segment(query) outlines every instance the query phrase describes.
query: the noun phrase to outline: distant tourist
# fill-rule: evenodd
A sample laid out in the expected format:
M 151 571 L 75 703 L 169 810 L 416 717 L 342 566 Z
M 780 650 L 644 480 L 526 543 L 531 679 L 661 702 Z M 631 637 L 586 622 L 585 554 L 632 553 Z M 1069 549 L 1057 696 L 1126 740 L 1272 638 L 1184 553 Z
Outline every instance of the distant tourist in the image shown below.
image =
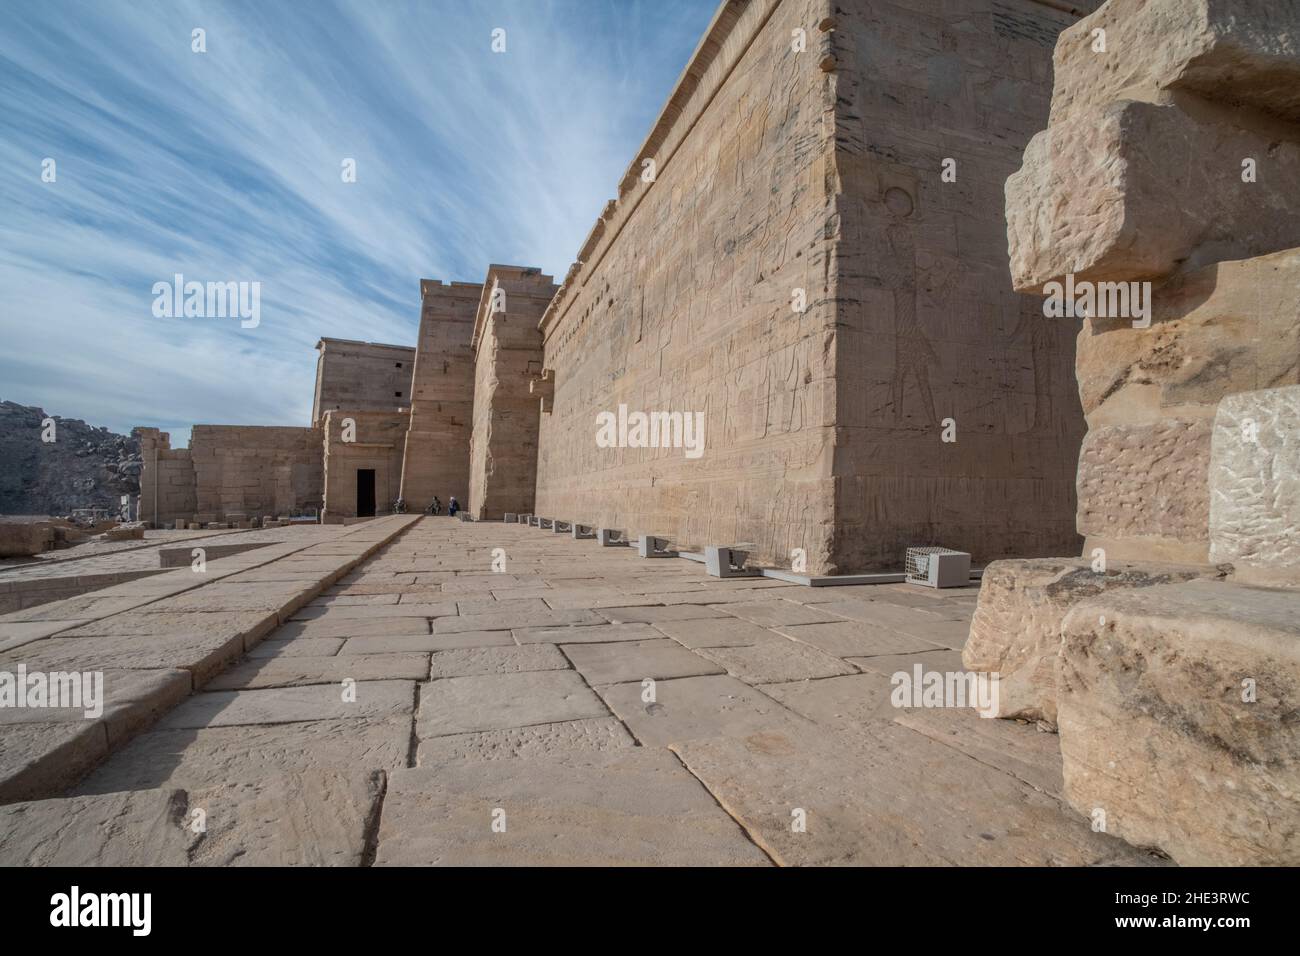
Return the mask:
M 454 496 L 449 499 L 448 510 L 448 515 L 454 517 L 460 509 L 460 507 L 455 497 Z
M 435 515 L 441 514 L 442 508 L 442 503 L 435 495 L 428 509 L 428 513 Z

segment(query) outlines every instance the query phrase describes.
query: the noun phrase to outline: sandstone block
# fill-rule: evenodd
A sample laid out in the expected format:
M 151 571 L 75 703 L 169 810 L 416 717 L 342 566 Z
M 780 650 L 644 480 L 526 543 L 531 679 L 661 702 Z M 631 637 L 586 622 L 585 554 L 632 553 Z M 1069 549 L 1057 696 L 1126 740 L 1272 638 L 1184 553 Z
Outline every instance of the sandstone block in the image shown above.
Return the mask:
M 254 690 L 204 692 L 194 696 L 170 713 L 159 725 L 164 730 L 250 725 L 260 725 L 341 718 L 370 719 L 409 714 L 413 709 L 414 683 L 406 680 L 383 680 L 356 683 L 354 700 L 345 700 L 341 685 L 323 685 Z
M 1076 371 L 1084 413 L 1093 425 L 1149 423 L 1174 416 L 1211 418 L 1219 401 L 1229 394 L 1300 382 L 1300 371 L 1293 357 L 1300 352 L 1300 324 L 1294 321 L 1295 288 L 1300 287 L 1300 248 L 1240 261 L 1224 261 L 1179 275 L 1155 290 L 1151 328 L 1134 328 L 1128 320 L 1086 319 L 1077 338 Z
M 1078 530 L 1087 537 L 1086 552 L 1100 546 L 1115 558 L 1196 563 L 1208 560 L 1209 540 L 1209 497 L 1208 484 L 1211 426 L 1207 420 L 1185 421 L 1170 419 L 1148 424 L 1119 424 L 1096 427 L 1088 432 L 1080 453 L 1078 483 Z
M 54 528 L 43 522 L 0 521 L 0 558 L 23 557 L 39 554 L 53 547 L 55 540 Z
M 991 563 L 984 571 L 978 604 L 971 624 L 970 637 L 962 651 L 962 661 L 968 670 L 999 674 L 997 717 L 1013 717 L 1057 723 L 1056 667 L 1062 640 L 1062 626 L 1066 615 L 1076 606 L 1095 597 L 1123 590 L 1142 589 L 1214 576 L 1213 569 L 1185 566 L 1110 562 L 1105 573 L 1094 572 L 1088 559 L 1008 559 Z
M 1210 504 L 1210 560 L 1291 576 L 1300 575 L 1300 385 L 1231 395 L 1220 403 L 1214 426 L 1209 478 Z
M 1053 122 L 1076 110 L 1118 98 L 1167 91 L 1186 91 L 1232 106 L 1244 105 L 1299 122 L 1300 114 L 1300 7 L 1274 0 L 1110 0 L 1098 10 L 1061 33 L 1054 57 Z M 1106 52 L 1093 51 L 1093 31 L 1100 28 L 1106 32 Z
M 1072 819 L 1058 800 L 1013 777 L 912 730 L 883 721 L 867 736 L 850 737 L 810 723 L 794 728 L 690 740 L 670 747 L 777 862 L 787 865 L 1138 865 L 1147 861 L 1141 853 L 1104 834 L 1093 833 L 1085 821 Z M 804 811 L 806 832 L 792 831 L 792 810 Z
M 1077 112 L 1036 135 L 1025 149 L 1022 168 L 1006 182 L 1008 235 L 1014 288 L 1030 293 L 1073 272 L 1076 281 L 1130 281 L 1159 279 L 1177 270 L 1226 259 L 1243 259 L 1300 246 L 1300 215 L 1279 213 L 1300 190 L 1300 145 L 1219 122 L 1189 117 L 1180 107 L 1123 100 Z M 1254 183 L 1243 183 L 1241 160 L 1250 157 L 1268 170 Z M 1226 157 L 1218 163 L 1186 163 L 1187 156 Z
M 1057 678 L 1059 717 L 1066 797 L 1074 808 L 1089 817 L 1104 811 L 1107 830 L 1138 846 L 1158 846 L 1184 866 L 1296 865 L 1300 860 L 1300 750 L 1296 745 L 1294 715 L 1300 703 L 1300 591 L 1262 589 L 1210 581 L 1192 582 L 1107 594 L 1079 605 L 1066 616 Z

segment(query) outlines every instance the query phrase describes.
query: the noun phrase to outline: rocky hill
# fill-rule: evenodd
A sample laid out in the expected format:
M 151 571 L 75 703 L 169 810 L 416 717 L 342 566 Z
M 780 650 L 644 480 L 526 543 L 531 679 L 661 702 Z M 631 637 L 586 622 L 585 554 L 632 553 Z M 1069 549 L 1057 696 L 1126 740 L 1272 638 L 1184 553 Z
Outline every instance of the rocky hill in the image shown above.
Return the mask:
M 66 515 L 76 508 L 101 507 L 117 511 L 121 494 L 138 494 L 141 459 L 138 441 L 132 437 L 115 434 L 104 428 L 93 427 L 80 420 L 49 416 L 55 421 L 54 442 L 42 442 L 44 410 L 0 400 L 0 514 Z

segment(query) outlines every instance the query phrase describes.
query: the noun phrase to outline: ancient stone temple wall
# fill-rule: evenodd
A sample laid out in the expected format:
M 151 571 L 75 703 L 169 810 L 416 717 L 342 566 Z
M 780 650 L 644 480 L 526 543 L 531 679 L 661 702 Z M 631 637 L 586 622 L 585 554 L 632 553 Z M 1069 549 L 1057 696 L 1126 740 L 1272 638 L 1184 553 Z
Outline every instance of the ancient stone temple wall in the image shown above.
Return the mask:
M 500 519 L 506 513 L 531 513 L 534 507 L 540 398 L 531 392 L 530 385 L 542 370 L 542 338 L 537 324 L 557 290 L 552 278 L 536 269 L 494 265 L 490 266 L 476 317 L 473 342 L 475 352 L 474 409 L 470 457 L 470 487 L 467 508 L 476 519 Z
M 1039 298 L 1015 293 L 1007 280 L 1003 183 L 1019 165 L 1023 147 L 1046 120 L 1051 92 L 1051 55 L 1056 36 L 1078 18 L 1030 0 L 877 3 L 866 0 L 839 0 L 827 65 L 836 103 L 835 273 L 838 278 L 836 327 L 835 560 L 840 569 L 897 567 L 908 544 L 939 544 L 971 551 L 977 564 L 998 557 L 1075 552 L 1075 466 L 1084 426 L 1073 379 L 1075 325 L 1044 320 Z
M 313 513 L 320 509 L 323 495 L 322 432 L 319 428 L 225 425 L 196 425 L 192 427 L 189 451 L 194 470 L 196 514 L 203 520 L 228 520 L 231 515 L 256 516 Z
M 286 516 L 315 512 L 320 508 L 323 494 L 322 432 L 316 428 L 228 425 L 194 425 L 189 448 L 172 450 L 168 435 L 152 428 L 139 428 L 144 466 L 141 475 L 141 520 L 162 526 L 178 520 L 206 522 L 250 519 L 267 515 Z
M 758 561 L 788 567 L 802 554 L 813 574 L 900 566 L 905 545 L 942 543 L 988 557 L 1074 550 L 1074 465 L 1083 424 L 1070 379 L 1073 330 L 1037 320 L 1036 301 L 1008 289 L 1001 184 L 1019 162 L 1019 150 L 1047 119 L 1051 43 L 1075 16 L 1034 0 L 963 0 L 936 14 L 932 4 L 759 0 L 724 5 L 543 320 L 546 368 L 553 373 L 553 411 L 542 415 L 536 509 L 553 517 L 662 535 L 680 545 L 747 544 Z M 704 430 L 703 454 L 691 459 L 679 448 L 598 443 L 598 415 L 625 412 L 699 412 Z M 945 418 L 955 422 L 956 443 L 941 440 Z M 948 158 L 956 160 L 956 182 L 941 179 Z
M 467 500 L 469 480 L 469 455 L 473 410 L 474 354 L 471 345 L 474 321 L 483 289 L 480 283 L 449 282 L 421 280 L 421 317 L 412 385 L 410 427 L 407 435 L 402 468 L 401 494 L 409 511 L 422 511 L 438 496 L 444 506 L 453 495 L 463 505 Z
M 364 411 L 389 411 L 409 405 L 415 354 L 415 349 L 411 347 L 329 338 L 323 338 L 317 343 L 318 359 L 312 423 L 318 425 L 327 411 L 341 409 Z
M 178 519 L 189 522 L 196 511 L 194 472 L 189 449 L 171 449 L 169 434 L 152 427 L 139 427 L 133 430 L 139 436 L 143 466 L 141 470 L 140 520 L 159 526 L 172 523 Z
M 665 535 L 682 544 L 749 542 L 765 561 L 788 564 L 791 549 L 804 548 L 814 569 L 829 566 L 833 512 L 834 342 L 826 224 L 831 145 L 825 115 L 825 85 L 817 61 L 826 4 L 809 0 L 763 0 L 750 4 L 724 4 L 670 101 L 583 249 L 543 323 L 547 369 L 554 370 L 553 410 L 542 415 L 536 511 L 567 520 Z M 621 404 L 630 412 L 681 412 L 702 417 L 704 451 L 690 459 L 685 448 L 598 447 L 597 414 L 618 414 Z M 808 50 L 792 52 L 791 31 L 806 29 Z M 792 289 L 805 289 L 806 311 L 792 311 Z
M 1021 291 L 1042 291 L 1086 314 L 1078 340 L 1078 381 L 1088 428 L 1079 464 L 1079 531 L 1088 536 L 1085 557 L 998 562 L 987 568 L 963 661 L 968 668 L 1000 674 L 999 715 L 1038 719 L 1059 728 L 1066 798 L 1080 812 L 1136 845 L 1161 847 L 1179 863 L 1200 865 L 1300 863 L 1300 756 L 1292 723 L 1300 698 L 1300 345 L 1300 205 L 1300 5 L 1262 0 L 1111 0 L 1060 37 L 1055 54 L 1056 82 L 1049 127 L 1035 136 L 1006 189 L 1012 278 Z
M 337 409 L 326 412 L 321 427 L 324 437 L 324 496 L 323 521 L 328 522 L 358 516 L 358 470 L 374 471 L 374 502 L 376 515 L 389 514 L 400 492 L 402 463 L 410 415 L 402 412 Z

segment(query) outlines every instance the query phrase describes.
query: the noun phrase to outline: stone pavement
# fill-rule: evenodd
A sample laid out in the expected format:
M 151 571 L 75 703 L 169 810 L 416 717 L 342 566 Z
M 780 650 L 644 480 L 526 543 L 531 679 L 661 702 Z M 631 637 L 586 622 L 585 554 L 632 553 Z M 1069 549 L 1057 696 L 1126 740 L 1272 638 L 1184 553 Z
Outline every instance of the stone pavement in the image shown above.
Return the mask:
M 524 526 L 424 518 L 313 600 L 295 608 L 281 625 L 114 752 L 62 796 L 0 806 L 0 863 L 456 865 L 683 864 L 715 865 L 914 864 L 1139 865 L 1164 862 L 1102 833 L 1062 803 L 1058 740 L 1030 724 L 982 719 L 971 710 L 892 707 L 890 675 L 919 663 L 928 670 L 956 671 L 978 588 L 938 592 L 892 585 L 814 589 L 766 579 L 715 579 L 687 560 L 641 560 L 633 552 Z M 218 582 L 190 593 L 190 604 L 157 617 L 198 613 L 210 593 L 259 596 Z

